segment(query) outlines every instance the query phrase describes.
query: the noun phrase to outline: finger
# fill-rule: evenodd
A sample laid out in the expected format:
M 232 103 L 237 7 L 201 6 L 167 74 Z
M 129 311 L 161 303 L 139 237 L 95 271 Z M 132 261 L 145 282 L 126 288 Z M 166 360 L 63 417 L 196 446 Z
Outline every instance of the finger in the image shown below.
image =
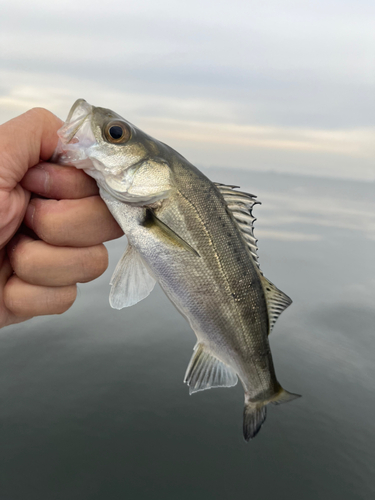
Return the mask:
M 5 248 L 0 250 L 0 304 L 2 298 L 1 294 L 3 289 L 4 289 L 5 285 L 9 278 L 13 273 L 13 271 L 8 258 L 7 255 Z
M 88 176 L 84 172 L 73 167 L 60 166 L 52 163 L 42 162 L 27 172 L 21 183 L 23 187 L 27 190 L 47 198 L 58 199 L 74 199 L 97 195 L 99 191 L 95 180 Z
M 4 303 L 7 309 L 14 315 L 18 317 L 29 317 L 54 314 L 61 314 L 70 308 L 75 301 L 77 290 L 75 285 L 56 287 L 50 287 L 38 286 L 26 283 L 14 274 L 8 281 L 4 290 Z
M 8 325 L 13 324 L 29 319 L 29 317 L 16 317 L 5 307 L 4 302 L 4 292 L 5 286 L 8 280 L 13 274 L 13 270 L 10 264 L 5 248 L 0 251 L 0 328 Z
M 30 193 L 26 191 L 18 184 L 11 192 L 7 192 L 0 189 L 0 250 L 4 247 L 12 237 L 20 226 L 25 215 L 30 198 Z M 0 185 L 2 184 L 1 173 L 0 169 Z M 0 152 L 0 160 L 1 158 L 1 150 Z
M 87 282 L 97 278 L 105 271 L 108 265 L 108 254 L 105 246 L 101 244 L 96 246 L 80 248 L 68 247 L 58 247 L 50 245 L 40 240 L 35 240 L 27 236 L 20 234 L 15 237 L 8 245 L 8 255 L 13 269 L 16 275 L 25 282 L 36 285 L 47 286 L 64 286 Z
M 61 127 L 63 122 L 49 111 L 41 108 L 35 108 L 11 120 L 0 126 L 0 188 L 7 190 L 13 189 L 21 180 L 29 168 L 37 164 L 41 160 L 48 160 L 52 155 L 57 143 L 57 130 Z M 17 148 L 13 147 L 17 140 Z
M 123 233 L 121 229 L 108 210 L 102 199 L 98 195 L 78 200 L 47 200 L 35 198 L 30 201 L 24 220 L 26 225 L 30 228 L 44 241 L 53 245 L 79 247 L 93 246 L 109 240 L 121 237 Z

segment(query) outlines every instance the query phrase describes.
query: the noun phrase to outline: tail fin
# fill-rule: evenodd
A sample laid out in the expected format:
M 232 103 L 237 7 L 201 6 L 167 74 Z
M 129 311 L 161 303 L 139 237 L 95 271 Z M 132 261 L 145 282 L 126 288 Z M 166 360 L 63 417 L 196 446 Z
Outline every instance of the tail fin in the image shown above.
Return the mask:
M 248 441 L 256 436 L 260 430 L 266 418 L 267 410 L 265 405 L 268 404 L 262 402 L 253 404 L 249 402 L 245 404 L 243 416 L 243 430 L 244 440 Z
M 282 404 L 293 400 L 301 397 L 301 395 L 291 393 L 281 388 L 279 392 L 276 394 L 274 398 L 272 398 L 270 402 L 271 402 L 276 405 Z
M 279 392 L 271 399 L 254 403 L 245 398 L 245 404 L 243 418 L 243 431 L 244 439 L 248 441 L 257 435 L 265 421 L 267 412 L 266 405 L 270 402 L 277 405 L 291 401 L 300 397 L 301 395 L 290 393 L 281 387 L 280 388 Z

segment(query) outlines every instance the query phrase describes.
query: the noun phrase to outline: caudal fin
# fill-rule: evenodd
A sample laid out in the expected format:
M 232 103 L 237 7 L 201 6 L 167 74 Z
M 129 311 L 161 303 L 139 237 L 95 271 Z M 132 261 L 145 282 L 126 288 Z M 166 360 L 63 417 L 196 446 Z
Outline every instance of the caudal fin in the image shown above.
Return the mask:
M 254 403 L 245 403 L 244 411 L 243 416 L 243 430 L 244 440 L 248 441 L 256 436 L 260 430 L 266 418 L 267 411 L 266 407 L 264 403 L 252 404 Z
M 293 401 L 293 400 L 301 397 L 301 395 L 297 394 L 291 393 L 281 388 L 280 391 L 269 401 L 276 405 L 282 404 L 288 402 Z
M 265 401 L 254 403 L 245 398 L 245 404 L 243 418 L 243 431 L 244 439 L 248 441 L 257 435 L 265 421 L 267 412 L 266 406 L 268 403 L 279 404 L 285 403 L 301 397 L 301 395 L 290 393 L 282 388 L 279 391 L 274 397 Z

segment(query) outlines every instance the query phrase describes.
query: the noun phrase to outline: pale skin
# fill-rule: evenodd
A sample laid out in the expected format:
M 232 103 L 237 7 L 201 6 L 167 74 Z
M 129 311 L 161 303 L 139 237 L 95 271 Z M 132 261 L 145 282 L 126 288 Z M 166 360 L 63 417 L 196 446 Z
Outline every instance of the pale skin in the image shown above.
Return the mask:
M 44 108 L 35 108 L 0 126 L 0 328 L 29 319 L 35 316 L 63 313 L 73 305 L 77 292 L 77 284 L 93 280 L 104 272 L 108 264 L 108 254 L 103 242 L 120 237 L 123 233 L 99 196 L 95 181 L 82 172 L 72 167 L 62 167 L 48 162 L 57 144 L 57 131 L 63 122 Z

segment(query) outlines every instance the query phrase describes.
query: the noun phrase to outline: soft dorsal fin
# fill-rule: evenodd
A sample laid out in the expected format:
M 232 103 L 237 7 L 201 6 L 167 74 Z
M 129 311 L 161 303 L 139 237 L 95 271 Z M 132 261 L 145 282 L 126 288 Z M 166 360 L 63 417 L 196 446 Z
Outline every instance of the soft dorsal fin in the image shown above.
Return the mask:
M 265 277 L 261 275 L 261 280 L 265 294 L 268 312 L 269 322 L 269 334 L 270 334 L 276 321 L 281 313 L 292 303 L 292 300 Z
M 223 196 L 229 210 L 235 220 L 243 238 L 244 238 L 254 262 L 259 269 L 259 265 L 257 251 L 258 250 L 257 243 L 258 240 L 254 237 L 253 228 L 253 224 L 256 219 L 252 215 L 252 209 L 255 204 L 260 204 L 255 195 L 233 190 L 239 186 L 237 186 L 214 183 L 217 188 Z
M 215 387 L 231 387 L 237 384 L 237 376 L 233 369 L 226 365 L 210 353 L 202 344 L 199 343 L 195 346 L 193 355 L 187 369 L 185 376 L 184 381 L 189 387 L 190 394 Z
M 134 305 L 148 296 L 154 288 L 156 281 L 150 274 L 138 252 L 129 244 L 127 248 L 117 265 L 110 281 L 111 289 L 109 298 L 111 307 L 116 309 L 120 309 Z

